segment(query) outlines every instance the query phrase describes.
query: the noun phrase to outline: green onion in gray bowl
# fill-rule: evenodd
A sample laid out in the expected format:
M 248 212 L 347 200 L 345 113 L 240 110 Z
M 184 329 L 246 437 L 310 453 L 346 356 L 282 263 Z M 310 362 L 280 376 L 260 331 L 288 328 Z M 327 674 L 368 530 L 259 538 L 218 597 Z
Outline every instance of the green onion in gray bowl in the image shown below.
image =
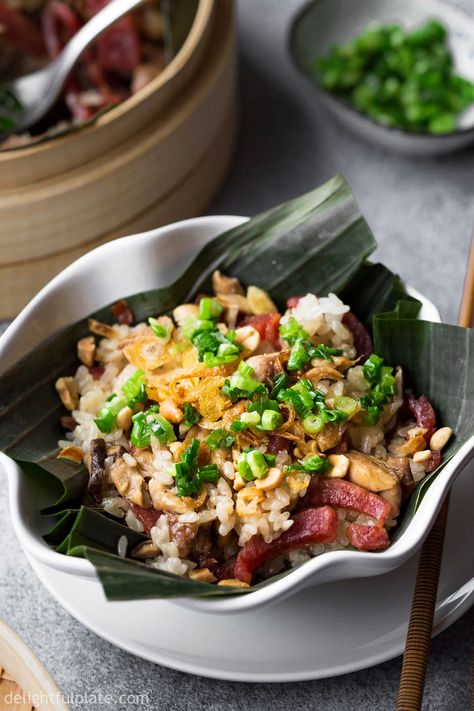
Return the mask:
M 474 57 L 472 50 L 474 39 L 474 17 L 443 0 L 422 0 L 416 4 L 405 0 L 361 0 L 356 3 L 345 0 L 317 0 L 304 7 L 293 23 L 290 35 L 290 49 L 297 66 L 317 90 L 322 101 L 341 122 L 363 137 L 389 148 L 414 155 L 434 155 L 461 149 L 474 141 Z

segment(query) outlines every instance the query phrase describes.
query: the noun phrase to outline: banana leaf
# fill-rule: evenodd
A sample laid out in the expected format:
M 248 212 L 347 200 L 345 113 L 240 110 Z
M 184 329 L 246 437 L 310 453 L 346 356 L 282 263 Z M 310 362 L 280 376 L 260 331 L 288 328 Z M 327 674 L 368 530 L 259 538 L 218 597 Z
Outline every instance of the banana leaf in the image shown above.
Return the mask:
M 430 397 L 441 415 L 441 423 L 451 425 L 457 434 L 448 452 L 448 457 L 474 433 L 474 383 L 469 382 L 468 374 L 474 370 L 474 338 L 472 330 L 415 320 L 420 303 L 406 294 L 400 278 L 382 265 L 369 263 L 367 259 L 376 247 L 376 242 L 343 178 L 336 176 L 320 188 L 259 215 L 208 243 L 178 280 L 167 287 L 133 295 L 124 294 L 138 321 L 163 313 L 209 289 L 211 275 L 215 268 L 266 289 L 282 308 L 287 297 L 308 291 L 325 294 L 331 291 L 339 294 L 365 324 L 372 326 L 377 352 L 389 363 L 403 365 L 411 378 L 414 391 Z M 245 590 L 218 587 L 176 577 L 129 558 L 122 559 L 117 554 L 118 539 L 125 534 L 130 548 L 143 538 L 99 509 L 88 509 L 80 504 L 86 476 L 84 468 L 56 458 L 57 440 L 64 436 L 58 420 L 63 411 L 54 388 L 56 377 L 74 372 L 78 365 L 75 346 L 78 339 L 87 334 L 87 318 L 51 336 L 0 377 L 0 449 L 16 460 L 42 491 L 43 512 L 52 518 L 53 526 L 44 539 L 60 552 L 86 558 L 94 565 L 109 600 L 183 596 L 219 596 L 246 594 Z M 413 517 L 425 491 L 436 476 L 435 471 L 416 491 L 405 514 L 402 526 Z M 109 305 L 90 315 L 101 321 L 113 322 Z M 257 587 L 271 584 L 271 580 L 260 583 Z

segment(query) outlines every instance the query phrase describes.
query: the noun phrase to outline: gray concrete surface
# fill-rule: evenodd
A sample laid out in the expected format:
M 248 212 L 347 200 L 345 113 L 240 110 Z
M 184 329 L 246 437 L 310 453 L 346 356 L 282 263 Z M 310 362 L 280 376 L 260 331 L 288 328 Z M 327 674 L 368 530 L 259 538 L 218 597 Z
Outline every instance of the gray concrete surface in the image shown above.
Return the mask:
M 302 4 L 301 0 L 238 0 L 241 61 L 242 125 L 234 165 L 225 185 L 209 212 L 218 213 L 251 214 L 315 187 L 338 171 L 347 177 L 380 244 L 377 257 L 438 303 L 446 320 L 455 322 L 474 213 L 474 151 L 435 160 L 413 160 L 391 154 L 357 139 L 337 126 L 319 105 L 315 96 L 293 67 L 287 53 L 287 29 L 292 16 Z M 150 690 L 150 702 L 145 707 L 153 711 L 238 709 L 256 711 L 296 709 L 322 711 L 340 711 L 348 709 L 388 711 L 393 708 L 400 667 L 400 658 L 368 670 L 324 681 L 277 685 L 245 685 L 196 678 L 140 661 L 102 641 L 70 617 L 36 581 L 9 527 L 5 487 L 0 488 L 0 616 L 22 635 L 40 657 L 65 693 L 99 692 L 117 697 L 122 693 Z M 457 711 L 469 708 L 469 684 L 474 616 L 472 611 L 434 640 L 427 679 L 424 710 Z M 137 705 L 120 705 L 116 702 L 109 705 L 75 703 L 73 709 L 135 709 Z

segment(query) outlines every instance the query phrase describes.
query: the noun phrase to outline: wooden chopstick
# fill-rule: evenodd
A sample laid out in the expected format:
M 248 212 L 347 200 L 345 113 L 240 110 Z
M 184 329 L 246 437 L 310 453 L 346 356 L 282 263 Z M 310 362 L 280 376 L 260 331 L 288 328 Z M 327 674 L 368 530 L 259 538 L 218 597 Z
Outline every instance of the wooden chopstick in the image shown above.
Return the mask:
M 449 492 L 421 551 L 410 615 L 396 706 L 396 711 L 420 711 L 422 702 L 428 655 L 430 650 L 432 631 L 445 533 L 449 499 Z M 468 327 L 473 326 L 474 308 L 474 233 L 472 238 L 458 320 L 458 325 Z M 474 711 L 474 688 L 471 705 Z

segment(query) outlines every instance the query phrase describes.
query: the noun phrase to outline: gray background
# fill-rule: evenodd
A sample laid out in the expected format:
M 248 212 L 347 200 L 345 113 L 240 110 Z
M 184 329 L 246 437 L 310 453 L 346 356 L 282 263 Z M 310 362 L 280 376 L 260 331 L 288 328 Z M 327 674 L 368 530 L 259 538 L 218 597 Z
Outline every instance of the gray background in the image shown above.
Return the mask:
M 238 0 L 242 107 L 241 133 L 233 167 L 225 186 L 209 211 L 213 213 L 251 214 L 311 189 L 340 171 L 350 183 L 379 242 L 377 257 L 434 300 L 448 322 L 456 319 L 471 230 L 474 223 L 474 151 L 435 160 L 413 160 L 389 154 L 354 137 L 334 123 L 323 110 L 312 91 L 294 69 L 287 54 L 287 31 L 291 16 L 302 5 L 301 0 Z M 24 637 L 45 664 L 64 693 L 93 691 L 117 695 L 149 688 L 151 695 L 150 709 L 262 710 L 291 708 L 325 710 L 368 709 L 393 709 L 400 668 L 400 658 L 359 673 L 322 681 L 277 685 L 250 685 L 212 681 L 171 671 L 133 658 L 90 633 L 60 608 L 34 577 L 8 525 L 6 490 L 0 489 L 0 616 Z M 471 611 L 433 642 L 423 708 L 458 711 L 469 708 L 469 685 L 474 615 Z

